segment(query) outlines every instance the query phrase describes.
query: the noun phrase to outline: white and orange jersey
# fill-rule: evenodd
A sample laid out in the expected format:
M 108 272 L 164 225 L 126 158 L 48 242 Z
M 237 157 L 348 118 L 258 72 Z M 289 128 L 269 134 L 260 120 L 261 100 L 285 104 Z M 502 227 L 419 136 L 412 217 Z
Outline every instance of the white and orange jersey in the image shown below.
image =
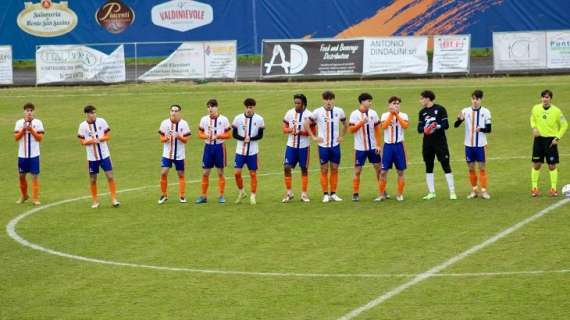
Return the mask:
M 404 141 L 404 129 L 400 123 L 394 115 L 390 122 L 387 126 L 383 131 L 384 143 L 392 144 L 402 142 Z M 381 119 L 382 127 L 385 127 L 385 121 L 389 120 L 390 112 L 382 113 Z M 407 122 L 410 120 L 407 114 L 399 111 L 398 115 L 401 119 Z
M 323 138 L 323 142 L 318 144 L 319 146 L 328 148 L 337 146 L 339 142 L 341 122 L 344 122 L 346 119 L 345 113 L 343 109 L 339 107 L 335 106 L 330 110 L 325 109 L 325 107 L 323 106 L 313 111 L 313 118 L 317 125 L 317 136 Z
M 477 109 L 473 109 L 472 107 L 466 107 L 461 111 L 463 115 L 465 123 L 465 138 L 464 145 L 470 147 L 482 147 L 487 145 L 486 133 L 480 132 L 476 132 L 477 128 L 485 128 L 487 124 L 491 124 L 491 114 L 489 110 L 485 107 L 481 107 Z
M 178 140 L 178 134 L 186 137 L 190 136 L 191 132 L 187 122 L 181 118 L 178 122 L 172 122 L 170 118 L 169 119 L 163 120 L 160 126 L 159 130 L 159 134 L 168 137 L 167 141 L 163 143 L 163 153 L 162 157 L 172 160 L 181 160 L 185 159 L 185 144 Z
M 297 112 L 294 107 L 285 114 L 283 121 L 289 128 L 294 128 L 297 133 L 302 131 L 306 131 L 304 124 L 305 122 L 312 124 L 314 120 L 312 112 L 306 109 L 300 112 Z M 310 146 L 310 137 L 307 135 L 298 135 L 288 134 L 287 146 L 295 148 L 306 148 Z
M 32 158 L 40 156 L 40 142 L 35 139 L 33 135 L 30 132 L 26 132 L 19 141 L 18 157 L 23 158 Z M 21 119 L 16 122 L 14 132 L 16 133 L 25 127 L 28 126 L 34 129 L 38 133 L 44 133 L 44 129 L 42 121 L 38 119 L 32 119 L 29 123 L 23 119 Z
M 212 118 L 208 115 L 201 118 L 199 126 L 199 130 L 203 131 L 209 138 L 204 140 L 206 144 L 224 144 L 224 139 L 218 139 L 214 140 L 210 138 L 215 135 L 222 135 L 227 132 L 231 130 L 231 127 L 228 118 L 222 115 L 218 115 L 216 118 Z
M 91 139 L 95 138 L 99 139 L 105 135 L 110 129 L 106 121 L 102 118 L 96 118 L 93 123 L 88 123 L 87 121 L 83 121 L 79 126 L 78 133 L 78 137 L 81 139 Z M 85 145 L 87 156 L 87 161 L 93 161 L 105 159 L 109 157 L 110 153 L 107 141 L 105 141 L 95 144 Z
M 355 150 L 360 151 L 366 151 L 374 149 L 376 147 L 375 128 L 376 126 L 380 125 L 380 120 L 376 111 L 370 109 L 366 112 L 362 112 L 358 109 L 351 113 L 349 120 L 349 125 L 355 125 L 367 116 L 368 120 L 358 131 L 354 133 L 354 146 Z
M 253 114 L 253 116 L 249 117 L 242 113 L 234 118 L 232 126 L 237 129 L 238 135 L 242 137 L 250 137 L 248 138 L 256 137 L 259 133 L 259 129 L 264 128 L 264 118 L 257 114 Z M 238 140 L 236 148 L 236 154 L 248 156 L 249 155 L 256 155 L 259 151 L 259 143 L 257 140 L 246 142 Z

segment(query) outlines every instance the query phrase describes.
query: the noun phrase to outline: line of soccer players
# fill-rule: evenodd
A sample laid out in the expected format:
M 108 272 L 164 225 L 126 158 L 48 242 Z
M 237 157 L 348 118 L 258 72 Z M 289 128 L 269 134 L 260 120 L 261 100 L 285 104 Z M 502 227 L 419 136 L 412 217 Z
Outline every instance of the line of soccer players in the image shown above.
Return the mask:
M 335 104 L 335 93 L 326 90 L 322 95 L 323 105 L 312 112 L 307 109 L 307 97 L 301 93 L 293 96 L 294 107 L 284 115 L 282 131 L 288 136 L 284 162 L 284 177 L 286 192 L 282 202 L 286 203 L 294 199 L 292 188 L 292 169 L 299 165 L 301 169 L 301 201 L 308 202 L 308 171 L 311 139 L 318 143 L 323 202 L 343 201 L 337 194 L 339 164 L 341 160 L 340 146 L 348 130 L 354 137 L 354 164 L 352 201 L 359 201 L 360 175 L 367 160 L 373 165 L 377 179 L 378 195 L 373 201 L 383 201 L 390 196 L 386 193 L 387 173 L 393 166 L 397 169 L 397 201 L 403 201 L 405 183 L 404 172 L 407 166 L 406 148 L 404 144 L 405 130 L 409 128 L 409 116 L 400 110 L 401 98 L 394 95 L 388 99 L 387 110 L 380 116 L 372 107 L 373 96 L 365 92 L 358 96 L 359 107 L 351 113 L 347 123 L 344 110 Z M 233 137 L 237 142 L 235 155 L 234 174 L 239 193 L 235 202 L 239 203 L 247 197 L 243 183 L 242 168 L 248 166 L 250 178 L 250 204 L 256 204 L 257 177 L 259 145 L 264 133 L 264 119 L 255 112 L 256 102 L 252 97 L 244 100 L 245 110 L 230 123 L 228 118 L 219 113 L 217 100 L 207 100 L 208 115 L 201 118 L 198 137 L 205 142 L 202 161 L 202 192 L 195 203 L 207 203 L 210 171 L 215 167 L 218 174 L 219 203 L 225 203 L 225 184 L 224 169 L 227 164 L 227 154 L 224 141 Z M 419 117 L 417 132 L 423 135 L 422 153 L 425 166 L 428 193 L 422 199 L 429 200 L 436 198 L 434 179 L 435 157 L 440 162 L 448 185 L 450 199 L 457 199 L 445 132 L 449 127 L 448 113 L 444 107 L 435 103 L 436 96 L 431 90 L 421 91 Z M 556 187 L 558 174 L 556 165 L 559 161 L 558 144 L 568 127 L 567 121 L 559 108 L 551 104 L 553 92 L 545 89 L 541 94 L 543 103 L 533 106 L 530 121 L 534 137 L 531 178 L 533 198 L 539 195 L 538 182 L 541 164 L 546 160 L 549 168 L 551 185 L 550 196 L 558 196 Z M 471 105 L 460 112 L 454 124 L 455 129 L 465 122 L 465 154 L 472 190 L 466 198 L 491 199 L 487 189 L 486 156 L 487 134 L 491 133 L 491 112 L 482 106 L 483 92 L 476 89 L 471 95 Z M 113 207 L 119 206 L 109 149 L 110 127 L 104 119 L 97 116 L 95 106 L 88 105 L 83 109 L 87 119 L 79 125 L 78 138 L 86 150 L 90 180 L 90 189 L 93 201 L 91 208 L 98 208 L 97 177 L 100 167 L 106 174 Z M 168 199 L 168 171 L 174 166 L 178 174 L 179 190 L 179 202 L 186 203 L 185 190 L 185 147 L 191 133 L 188 123 L 181 118 L 181 105 L 171 105 L 170 117 L 162 122 L 158 131 L 163 148 L 160 185 L 161 195 L 158 204 L 164 204 Z M 45 133 L 43 123 L 34 117 L 35 106 L 28 102 L 24 107 L 24 118 L 16 122 L 14 136 L 19 145 L 18 163 L 21 195 L 17 203 L 22 203 L 29 199 L 26 173 L 32 174 L 32 203 L 39 206 L 40 143 Z

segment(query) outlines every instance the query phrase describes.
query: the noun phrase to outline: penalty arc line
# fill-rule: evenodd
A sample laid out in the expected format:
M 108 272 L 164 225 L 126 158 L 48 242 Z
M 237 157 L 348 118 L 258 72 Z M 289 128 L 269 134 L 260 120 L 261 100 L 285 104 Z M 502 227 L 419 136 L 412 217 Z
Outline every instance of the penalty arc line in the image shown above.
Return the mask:
M 474 246 L 467 250 L 426 271 L 415 276 L 410 280 L 399 286 L 377 297 L 366 304 L 359 307 L 338 318 L 338 320 L 350 320 L 356 318 L 361 314 L 372 309 L 393 297 L 414 286 L 430 278 L 435 276 L 440 272 L 445 269 L 489 246 L 534 221 L 542 217 L 548 213 L 556 209 L 561 207 L 570 202 L 570 198 L 566 198 L 555 203 L 514 225 L 498 233 L 490 238 L 479 244 Z

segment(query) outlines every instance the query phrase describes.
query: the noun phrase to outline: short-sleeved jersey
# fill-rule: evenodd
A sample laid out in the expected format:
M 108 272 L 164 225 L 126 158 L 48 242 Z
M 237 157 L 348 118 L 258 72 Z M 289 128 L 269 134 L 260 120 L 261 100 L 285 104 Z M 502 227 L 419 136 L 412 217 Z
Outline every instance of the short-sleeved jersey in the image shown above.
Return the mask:
M 264 120 L 261 116 L 257 114 L 253 114 L 253 116 L 249 117 L 242 113 L 234 118 L 232 126 L 237 129 L 238 135 L 242 137 L 256 137 L 259 133 L 259 129 L 264 127 Z M 236 148 L 236 154 L 248 156 L 249 155 L 256 155 L 259 151 L 259 143 L 257 140 L 246 142 L 238 140 Z
M 283 122 L 290 128 L 295 128 L 295 132 L 305 131 L 304 127 L 304 123 L 307 122 L 311 123 L 314 122 L 314 118 L 312 112 L 306 109 L 298 113 L 293 107 L 292 109 L 288 110 L 284 117 Z M 310 141 L 309 136 L 288 134 L 287 146 L 295 148 L 306 148 L 310 146 Z
M 22 137 L 19 141 L 18 157 L 23 158 L 32 158 L 40 156 L 40 142 L 35 139 L 31 133 L 27 132 Z M 21 119 L 16 122 L 14 132 L 18 132 L 26 126 L 30 126 L 38 133 L 44 133 L 44 129 L 42 121 L 38 119 L 33 119 L 29 122 L 27 122 L 23 119 Z
M 568 126 L 567 120 L 560 109 L 552 104 L 548 109 L 544 108 L 542 104 L 536 104 L 532 109 L 530 120 L 531 127 L 538 129 L 540 136 L 545 137 L 554 137 L 561 138 L 567 130 Z
M 182 119 L 177 122 L 172 122 L 170 118 L 169 119 L 163 120 L 160 126 L 158 133 L 169 138 L 166 142 L 163 143 L 163 153 L 162 157 L 172 160 L 181 160 L 185 159 L 185 144 L 180 141 L 177 137 L 180 135 L 187 137 L 191 135 L 191 132 L 187 122 Z
M 418 132 L 423 133 L 424 128 L 428 126 L 433 122 L 435 122 L 442 127 L 436 130 L 432 134 L 423 136 L 423 142 L 428 144 L 433 143 L 438 144 L 447 143 L 445 132 L 449 127 L 448 119 L 448 115 L 446 109 L 442 106 L 438 104 L 435 104 L 431 107 L 424 107 L 419 111 L 419 115 Z
M 230 130 L 231 128 L 228 118 L 222 115 L 218 115 L 216 118 L 212 118 L 208 115 L 201 118 L 199 126 L 199 129 L 205 133 L 209 138 L 205 140 L 205 144 L 223 144 L 225 140 L 221 139 L 212 140 L 213 135 L 221 135 Z
M 110 131 L 110 129 L 106 121 L 102 118 L 96 118 L 93 123 L 88 123 L 87 121 L 83 121 L 79 126 L 78 133 L 78 137 L 81 139 L 91 139 L 95 138 L 99 139 L 104 136 L 104 134 Z M 107 141 L 104 141 L 96 144 L 85 145 L 87 156 L 87 161 L 92 161 L 101 160 L 109 157 L 110 153 Z
M 317 127 L 317 136 L 323 138 L 323 142 L 318 144 L 319 146 L 328 148 L 337 146 L 339 143 L 340 132 L 341 122 L 345 122 L 346 118 L 344 111 L 342 108 L 335 106 L 330 110 L 327 110 L 322 106 L 313 111 L 313 118 L 316 123 Z
M 368 120 L 358 131 L 354 133 L 354 146 L 355 150 L 360 151 L 366 151 L 371 150 L 375 148 L 377 144 L 374 132 L 376 126 L 380 125 L 380 120 L 376 111 L 371 109 L 366 112 L 362 112 L 358 109 L 351 113 L 349 120 L 350 125 L 354 125 L 361 121 L 364 117 L 368 116 Z
M 482 147 L 487 145 L 486 133 L 482 132 L 477 132 L 477 128 L 485 129 L 487 124 L 491 124 L 491 114 L 489 110 L 485 107 L 481 107 L 477 109 L 473 109 L 472 107 L 466 107 L 460 112 L 463 114 L 465 125 L 465 138 L 464 145 L 470 147 Z
M 391 122 L 388 126 L 383 132 L 384 142 L 388 144 L 392 144 L 402 142 L 404 141 L 404 129 L 399 122 L 395 116 L 393 116 Z M 390 112 L 382 113 L 381 119 L 381 123 L 387 122 Z M 409 121 L 409 118 L 407 114 L 400 111 L 398 114 L 400 118 L 406 121 Z

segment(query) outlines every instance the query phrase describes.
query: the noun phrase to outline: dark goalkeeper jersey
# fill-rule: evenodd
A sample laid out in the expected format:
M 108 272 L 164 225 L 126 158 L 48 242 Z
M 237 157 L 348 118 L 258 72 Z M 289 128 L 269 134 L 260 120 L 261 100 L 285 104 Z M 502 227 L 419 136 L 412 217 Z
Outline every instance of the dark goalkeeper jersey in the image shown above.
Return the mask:
M 420 110 L 419 115 L 419 120 L 417 129 L 419 133 L 424 134 L 424 128 L 434 122 L 435 122 L 442 127 L 436 130 L 432 134 L 423 136 L 423 143 L 447 144 L 445 132 L 449 127 L 447 111 L 442 105 L 435 104 L 429 108 L 425 107 Z

